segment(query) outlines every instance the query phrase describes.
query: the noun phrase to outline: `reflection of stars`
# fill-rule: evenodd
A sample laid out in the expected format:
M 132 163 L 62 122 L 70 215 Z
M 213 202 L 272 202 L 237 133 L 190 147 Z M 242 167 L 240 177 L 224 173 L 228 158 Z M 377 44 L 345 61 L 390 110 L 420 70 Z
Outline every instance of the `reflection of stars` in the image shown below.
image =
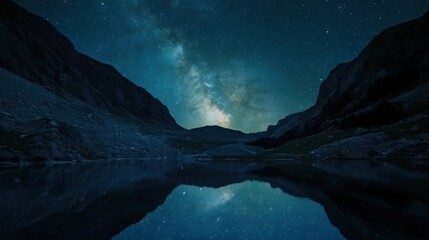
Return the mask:
M 219 195 L 215 195 L 213 198 L 208 200 L 205 208 L 206 208 L 207 211 L 209 211 L 217 207 L 224 205 L 233 199 L 233 198 L 235 194 L 229 190 L 225 190 L 221 192 L 220 193 Z
M 197 1 L 201 4 L 198 6 L 200 10 L 208 12 L 214 12 L 215 4 L 214 2 L 210 0 L 205 0 L 207 1 Z
M 347 7 L 348 6 L 344 3 L 340 4 L 337 4 L 337 9 L 341 12 L 339 13 L 343 13 L 344 9 L 345 11 Z
M 343 239 L 337 229 L 331 225 L 322 207 L 318 204 L 310 200 L 298 198 L 286 194 L 279 189 L 272 188 L 271 184 L 247 181 L 219 188 L 184 186 L 180 186 L 171 193 L 163 204 L 137 224 L 131 226 L 112 239 L 117 240 L 124 239 L 177 239 L 178 232 L 181 239 L 237 239 L 237 235 L 242 239 L 259 239 L 263 240 L 284 239 L 286 235 L 288 239 L 311 239 L 317 236 L 321 239 Z M 181 195 L 186 191 L 186 196 Z
M 233 193 L 228 191 L 229 192 L 223 192 L 220 198 L 220 199 L 222 202 L 226 202 L 232 199 L 233 195 L 234 195 Z
M 104 2 L 100 2 L 98 11 L 102 13 L 104 13 L 107 9 L 107 4 Z

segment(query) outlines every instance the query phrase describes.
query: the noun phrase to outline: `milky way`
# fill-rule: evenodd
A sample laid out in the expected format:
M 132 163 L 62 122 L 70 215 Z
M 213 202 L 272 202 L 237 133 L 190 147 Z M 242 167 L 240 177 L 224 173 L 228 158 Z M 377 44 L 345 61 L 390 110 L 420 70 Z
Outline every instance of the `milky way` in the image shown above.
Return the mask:
M 18 0 L 17 2 L 29 10 L 47 19 L 73 41 L 78 50 L 99 60 L 113 65 L 128 78 L 149 91 L 166 105 L 179 124 L 187 128 L 209 125 L 218 125 L 250 132 L 263 130 L 288 114 L 302 110 L 314 104 L 320 84 L 337 64 L 352 60 L 378 32 L 390 26 L 418 17 L 429 9 L 429 1 L 424 0 L 370 1 L 339 1 L 334 0 L 316 1 L 210 0 L 103 0 L 60 0 Z
M 182 185 L 176 188 L 168 197 L 164 203 L 137 223 L 128 227 L 112 239 L 117 240 L 146 239 L 184 239 L 188 240 L 213 239 L 242 240 L 269 240 L 292 239 L 344 239 L 336 228 L 331 225 L 322 206 L 308 199 L 301 199 L 287 194 L 278 189 L 274 189 L 266 183 L 248 181 L 227 186 L 217 189 Z

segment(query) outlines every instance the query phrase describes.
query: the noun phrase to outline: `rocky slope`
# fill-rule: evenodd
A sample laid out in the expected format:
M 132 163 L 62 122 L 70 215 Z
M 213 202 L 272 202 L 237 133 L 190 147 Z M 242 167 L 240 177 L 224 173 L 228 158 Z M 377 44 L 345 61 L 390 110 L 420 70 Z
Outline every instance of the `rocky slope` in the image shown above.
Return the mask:
M 240 148 L 232 152 L 248 153 L 248 147 L 242 143 L 257 139 L 258 134 L 249 135 L 242 132 L 214 126 L 209 126 L 187 131 L 178 126 L 164 105 L 145 90 L 135 85 L 121 75 L 111 66 L 101 63 L 77 52 L 70 41 L 45 20 L 28 12 L 11 1 L 0 1 L 0 8 L 0 94 L 0 161 L 11 163 L 58 161 L 81 159 L 126 158 L 159 157 L 197 154 L 224 145 L 239 144 Z M 228 153 L 235 147 L 229 147 Z
M 127 158 L 135 158 L 177 156 L 179 152 L 167 144 L 166 136 L 170 132 L 156 127 L 148 127 L 137 122 L 114 115 L 69 96 L 59 96 L 36 84 L 3 69 L 0 69 L 0 163 L 3 161 L 11 163 L 66 161 L 82 159 Z
M 183 130 L 175 121 L 165 106 L 145 90 L 126 79 L 111 66 L 96 61 L 76 51 L 70 41 L 45 20 L 28 12 L 11 1 L 0 1 L 0 162 L 16 165 L 31 162 L 43 163 L 84 159 L 168 157 L 180 155 L 179 151 L 167 143 L 167 135 L 174 135 Z
M 429 30 L 429 12 L 415 20 L 387 29 L 374 38 L 358 57 L 350 62 L 339 65 L 331 72 L 326 80 L 322 83 L 316 104 L 307 110 L 299 113 L 293 114 L 281 120 L 274 126 L 270 126 L 267 131 L 270 137 L 258 141 L 253 144 L 266 147 L 276 147 L 292 140 L 316 134 L 329 129 L 343 129 L 363 127 L 373 129 L 399 122 L 417 114 L 424 114 L 429 112 Z
M 6 0 L 0 2 L 0 67 L 8 70 L 24 78 L 40 85 L 57 95 L 70 96 L 97 108 L 128 119 L 133 118 L 146 124 L 158 126 L 165 128 L 176 129 L 180 128 L 176 123 L 166 107 L 144 89 L 135 85 L 124 77 L 111 66 L 97 61 L 77 52 L 71 42 L 44 19 L 28 12 L 12 1 Z

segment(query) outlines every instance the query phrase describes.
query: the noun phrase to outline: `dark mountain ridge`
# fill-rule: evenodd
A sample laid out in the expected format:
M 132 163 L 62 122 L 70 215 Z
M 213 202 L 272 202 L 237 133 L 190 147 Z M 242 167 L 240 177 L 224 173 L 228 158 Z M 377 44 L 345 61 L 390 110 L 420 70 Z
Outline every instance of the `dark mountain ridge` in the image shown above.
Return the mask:
M 316 104 L 303 112 L 292 114 L 281 120 L 275 126 L 271 126 L 266 130 L 270 137 L 254 142 L 253 144 L 266 147 L 275 147 L 292 140 L 315 134 L 330 128 L 379 127 L 384 125 L 391 124 L 420 113 L 429 113 L 429 12 L 417 19 L 390 28 L 377 35 L 361 53 L 353 61 L 338 65 L 321 85 Z
M 177 156 L 183 153 L 167 143 L 167 137 L 184 131 L 175 121 L 165 106 L 144 89 L 134 84 L 119 73 L 114 67 L 99 62 L 76 51 L 72 43 L 46 20 L 28 12 L 12 1 L 2 0 L 0 6 L 0 164 L 16 166 L 21 164 L 36 163 L 44 164 L 50 162 L 76 161 L 90 159 L 131 158 Z
M 190 131 L 186 134 L 188 135 L 198 139 L 204 140 L 217 141 L 224 141 L 235 140 L 240 141 L 238 140 L 244 141 L 257 138 L 257 136 L 261 134 L 255 133 L 251 134 L 247 134 L 241 131 L 237 130 L 229 129 L 218 126 L 203 126 L 205 127 L 201 127 L 188 130 Z
M 292 114 L 279 121 L 276 126 L 270 126 L 265 133 L 250 134 L 214 126 L 203 127 L 186 131 L 177 124 L 164 105 L 145 90 L 126 79 L 111 66 L 92 59 L 76 51 L 72 43 L 45 20 L 28 12 L 11 1 L 0 1 L 0 84 L 0 110 L 0 160 L 15 161 L 33 161 L 35 156 L 41 161 L 52 160 L 155 157 L 161 154 L 167 154 L 172 156 L 205 153 L 212 157 L 214 148 L 216 154 L 225 156 L 238 153 L 258 153 L 261 149 L 245 146 L 244 142 L 255 141 L 251 144 L 268 148 L 277 147 L 287 142 L 333 129 L 362 128 L 379 128 L 419 114 L 429 114 L 429 12 L 418 19 L 388 29 L 379 34 L 357 58 L 334 69 L 322 84 L 316 104 L 304 112 Z M 410 141 L 418 150 L 429 144 L 429 138 L 424 126 L 418 130 L 426 135 L 415 138 L 427 140 Z M 375 133 L 381 145 L 389 139 L 381 133 Z M 325 148 L 322 152 L 338 152 L 338 145 L 330 150 Z M 370 145 L 369 137 L 358 140 Z M 392 146 L 400 144 L 396 142 L 389 142 Z M 379 152 L 385 152 L 381 146 Z
M 27 11 L 11 1 L 0 1 L 0 66 L 24 78 L 43 86 L 50 91 L 59 95 L 69 95 L 91 105 L 119 116 L 127 118 L 134 118 L 152 126 L 159 126 L 165 128 L 176 129 L 180 128 L 165 106 L 144 89 L 136 85 L 121 75 L 114 67 L 97 61 L 76 51 L 73 45 L 65 36 L 60 33 L 46 20 Z
M 59 32 L 46 20 L 27 11 L 11 1 L 0 1 L 0 8 L 0 92 L 0 162 L 14 163 L 27 162 L 66 161 L 80 159 L 131 158 L 173 156 L 199 153 L 221 145 L 246 142 L 256 139 L 255 135 L 249 135 L 244 133 L 215 126 L 207 127 L 186 131 L 177 124 L 165 106 L 144 89 L 137 86 L 121 75 L 114 67 L 99 62 L 76 51 L 71 41 Z

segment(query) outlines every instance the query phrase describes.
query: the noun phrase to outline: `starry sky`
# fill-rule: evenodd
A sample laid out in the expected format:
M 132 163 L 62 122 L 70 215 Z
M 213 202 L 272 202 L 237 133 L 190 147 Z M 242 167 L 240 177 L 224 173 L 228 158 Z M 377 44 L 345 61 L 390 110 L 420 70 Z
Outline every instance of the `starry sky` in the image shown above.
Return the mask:
M 320 84 L 337 64 L 352 60 L 376 34 L 386 28 L 420 16 L 429 9 L 429 1 L 424 0 L 252 0 L 41 0 L 15 0 L 23 7 L 47 19 L 73 42 L 77 50 L 96 59 L 113 65 L 124 75 L 136 84 L 145 88 L 166 105 L 179 124 L 187 129 L 207 125 L 217 125 L 249 132 L 265 130 L 269 124 L 274 124 L 286 115 L 303 110 L 315 103 Z
M 329 220 L 322 206 L 308 199 L 298 198 L 285 193 L 278 189 L 274 189 L 267 183 L 252 181 L 247 181 L 242 183 L 230 185 L 217 189 L 182 185 L 175 189 L 168 197 L 166 201 L 153 212 L 144 217 L 139 223 L 132 225 L 113 238 L 113 240 L 154 239 L 176 239 L 191 240 L 210 239 L 242 240 L 313 239 L 344 239 L 337 228 L 330 224 Z

